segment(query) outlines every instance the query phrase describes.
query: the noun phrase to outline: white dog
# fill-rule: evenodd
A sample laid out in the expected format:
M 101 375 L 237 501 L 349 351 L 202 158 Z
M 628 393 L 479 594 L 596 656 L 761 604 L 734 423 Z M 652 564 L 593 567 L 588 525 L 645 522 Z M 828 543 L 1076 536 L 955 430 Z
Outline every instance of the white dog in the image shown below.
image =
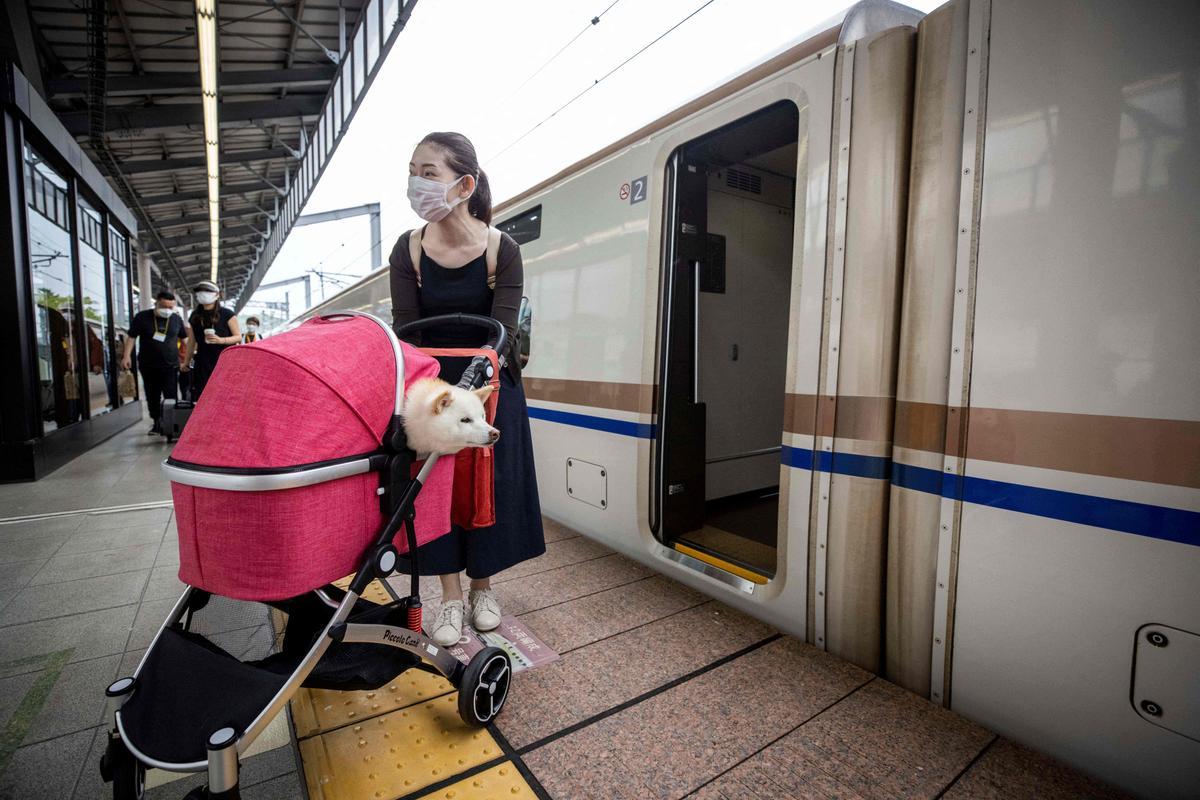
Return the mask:
M 486 422 L 484 404 L 495 389 L 489 385 L 473 391 L 462 389 L 434 377 L 415 382 L 407 391 L 404 407 L 404 426 L 409 446 L 422 458 L 434 453 L 453 454 L 467 447 L 488 447 L 495 443 L 501 433 Z

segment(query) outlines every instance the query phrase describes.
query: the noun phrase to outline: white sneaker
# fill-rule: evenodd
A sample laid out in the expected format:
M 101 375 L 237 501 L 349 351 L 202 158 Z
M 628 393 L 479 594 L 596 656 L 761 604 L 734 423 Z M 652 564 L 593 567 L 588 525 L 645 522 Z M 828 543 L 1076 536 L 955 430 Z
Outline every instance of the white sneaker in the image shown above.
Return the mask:
M 471 608 L 471 622 L 475 630 L 482 632 L 493 630 L 499 626 L 501 619 L 501 609 L 491 588 L 480 590 L 471 590 L 468 595 Z
M 461 638 L 464 613 L 463 601 L 459 600 L 443 602 L 431 626 L 431 637 L 435 643 L 444 647 L 450 647 L 458 644 Z

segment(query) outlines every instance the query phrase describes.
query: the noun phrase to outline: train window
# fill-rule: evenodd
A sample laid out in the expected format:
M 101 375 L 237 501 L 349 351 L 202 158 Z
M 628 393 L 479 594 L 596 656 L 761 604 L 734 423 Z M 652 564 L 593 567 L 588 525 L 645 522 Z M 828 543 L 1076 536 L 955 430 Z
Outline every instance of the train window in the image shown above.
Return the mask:
M 510 218 L 496 225 L 499 230 L 508 234 L 520 245 L 536 240 L 540 237 L 542 217 L 542 209 L 539 205 L 519 215 Z

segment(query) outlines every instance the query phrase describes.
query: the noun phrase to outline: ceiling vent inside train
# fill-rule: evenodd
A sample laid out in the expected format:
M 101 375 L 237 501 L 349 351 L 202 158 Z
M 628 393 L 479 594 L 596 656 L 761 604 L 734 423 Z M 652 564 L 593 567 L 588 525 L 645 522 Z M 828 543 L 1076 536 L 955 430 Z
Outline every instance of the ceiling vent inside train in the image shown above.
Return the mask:
M 738 190 L 754 194 L 762 194 L 762 180 L 760 176 L 732 168 L 726 168 L 726 186 Z

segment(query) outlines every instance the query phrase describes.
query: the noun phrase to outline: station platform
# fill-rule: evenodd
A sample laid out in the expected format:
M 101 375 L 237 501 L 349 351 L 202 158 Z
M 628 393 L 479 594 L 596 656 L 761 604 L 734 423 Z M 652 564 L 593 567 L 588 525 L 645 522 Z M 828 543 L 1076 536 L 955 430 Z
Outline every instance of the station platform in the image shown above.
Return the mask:
M 459 722 L 453 689 L 441 678 L 411 670 L 376 692 L 303 691 L 256 744 L 242 768 L 243 796 L 249 800 L 307 797 L 324 800 L 524 798 L 693 798 L 739 800 L 794 798 L 1116 798 L 1121 793 L 805 643 L 797 641 L 548 520 L 546 554 L 495 577 L 502 608 L 558 657 L 516 673 L 507 706 L 494 726 L 477 732 Z M 132 669 L 178 594 L 176 538 L 167 484 L 157 469 L 169 446 L 140 425 L 127 430 L 38 483 L 0 487 L 0 798 L 102 798 L 110 795 L 97 770 L 110 717 L 102 690 Z M 270 650 L 279 626 L 262 607 L 230 603 L 203 632 L 234 654 Z M 180 798 L 203 778 L 149 772 L 148 798 Z M 425 579 L 426 614 L 437 608 L 436 580 Z

